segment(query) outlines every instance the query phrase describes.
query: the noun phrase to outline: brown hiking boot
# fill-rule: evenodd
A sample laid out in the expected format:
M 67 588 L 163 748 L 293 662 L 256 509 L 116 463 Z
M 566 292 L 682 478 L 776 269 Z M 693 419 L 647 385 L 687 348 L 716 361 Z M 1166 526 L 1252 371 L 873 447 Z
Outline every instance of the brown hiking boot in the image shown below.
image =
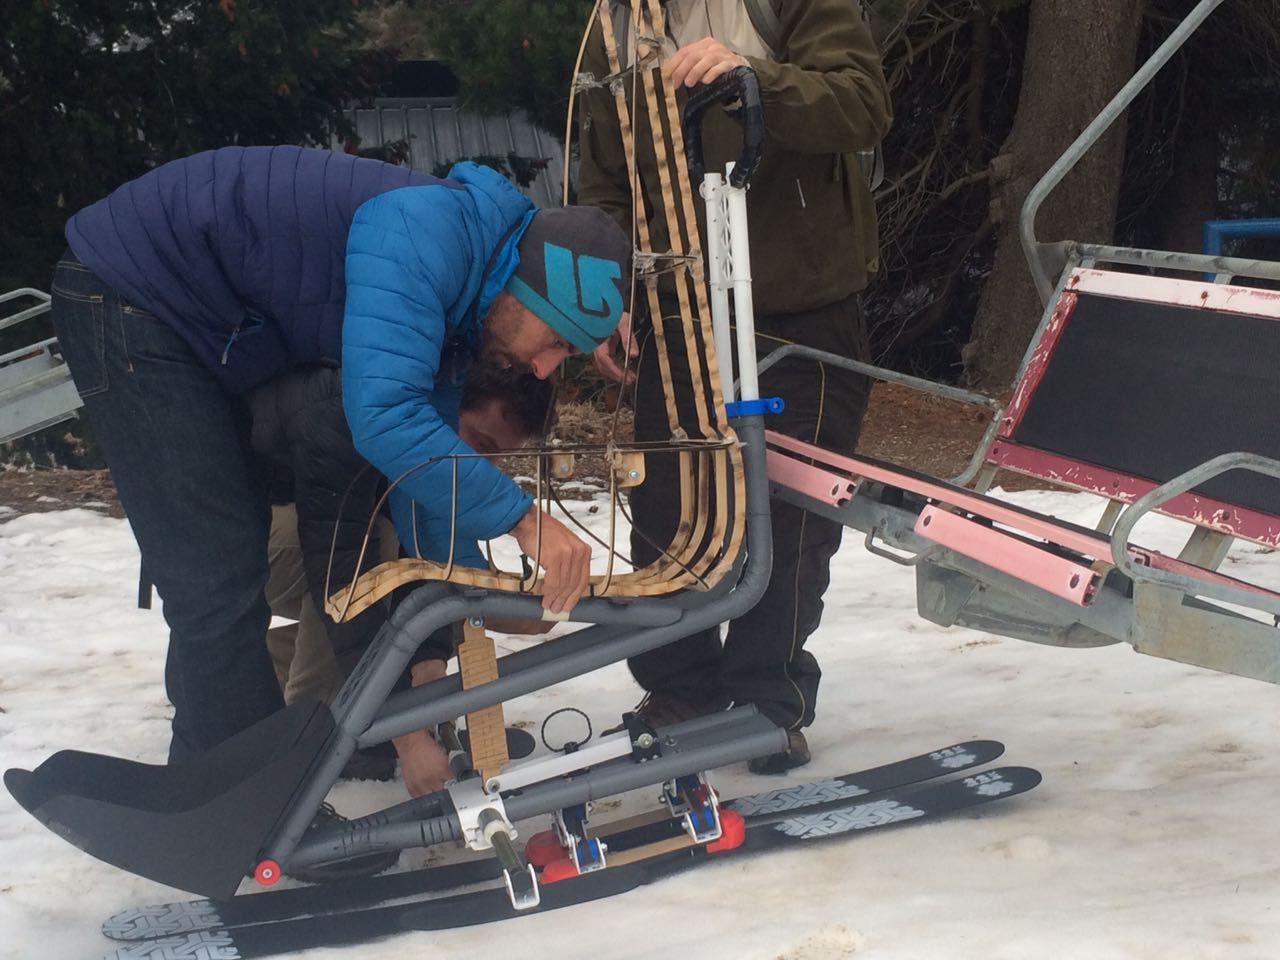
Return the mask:
M 667 694 L 658 692 L 649 692 L 637 706 L 636 711 L 639 715 L 655 727 L 672 725 L 719 712 L 725 708 L 724 704 L 717 702 L 693 702 Z
M 785 750 L 749 761 L 748 768 L 753 775 L 779 775 L 810 762 L 811 756 L 806 739 L 800 731 L 788 731 L 788 746 Z
M 727 708 L 726 704 L 719 702 L 693 702 L 661 692 L 648 692 L 633 711 L 654 727 L 665 727 L 715 713 Z M 623 731 L 625 726 L 620 724 L 604 731 L 602 735 L 607 735 Z

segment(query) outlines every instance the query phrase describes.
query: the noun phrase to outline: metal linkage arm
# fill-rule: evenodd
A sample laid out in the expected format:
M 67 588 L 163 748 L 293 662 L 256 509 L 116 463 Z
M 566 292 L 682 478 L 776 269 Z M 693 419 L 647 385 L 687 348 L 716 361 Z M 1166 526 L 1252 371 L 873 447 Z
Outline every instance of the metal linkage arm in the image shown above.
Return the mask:
M 945 399 L 985 408 L 991 412 L 991 420 L 969 463 L 961 474 L 951 479 L 952 483 L 963 485 L 973 478 L 981 467 L 985 453 L 1000 422 L 1003 408 L 998 401 L 980 394 L 916 377 L 800 344 L 787 344 L 770 352 L 756 367 L 757 374 L 761 374 L 777 363 L 791 356 L 797 356 L 845 369 L 882 381 L 895 383 Z
M 1155 583 L 1182 591 L 1280 615 L 1280 598 L 1272 599 L 1258 593 L 1225 584 L 1196 579 L 1135 563 L 1129 549 L 1130 534 L 1141 519 L 1167 502 L 1216 477 L 1232 470 L 1240 469 L 1280 479 L 1280 461 L 1256 454 L 1237 452 L 1220 455 L 1193 468 L 1157 487 L 1138 499 L 1122 513 L 1111 535 L 1111 555 L 1115 566 L 1136 582 Z

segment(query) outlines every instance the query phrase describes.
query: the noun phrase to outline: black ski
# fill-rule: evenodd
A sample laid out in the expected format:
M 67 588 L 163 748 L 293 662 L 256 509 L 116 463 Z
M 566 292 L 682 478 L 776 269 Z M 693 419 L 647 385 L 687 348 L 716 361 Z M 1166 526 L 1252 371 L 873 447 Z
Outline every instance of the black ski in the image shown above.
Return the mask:
M 319 947 L 362 943 L 409 930 L 440 930 L 487 923 L 603 899 L 655 881 L 710 860 L 718 861 L 844 834 L 933 819 L 1027 792 L 1040 782 L 1040 773 L 1029 768 L 1009 767 L 979 772 L 949 780 L 893 790 L 852 802 L 839 798 L 798 808 L 749 815 L 745 842 L 737 849 L 711 854 L 698 846 L 542 886 L 540 907 L 522 911 L 513 910 L 504 887 L 495 886 L 450 896 L 378 906 L 336 914 L 282 920 L 234 929 L 208 930 L 130 945 L 111 954 L 103 960 L 187 960 L 206 957 L 221 960 L 246 960 Z
M 210 929 L 230 928 L 369 907 L 392 900 L 449 890 L 499 878 L 502 872 L 493 858 L 476 860 L 329 884 L 238 896 L 228 901 L 195 900 L 131 908 L 109 918 L 103 925 L 103 934 L 112 939 L 127 941 L 165 937 Z M 785 787 L 740 798 L 725 804 L 746 816 L 798 808 L 831 801 L 845 801 L 917 783 L 991 762 L 1003 754 L 1004 746 L 996 741 L 979 740 L 961 743 L 877 767 L 826 780 Z

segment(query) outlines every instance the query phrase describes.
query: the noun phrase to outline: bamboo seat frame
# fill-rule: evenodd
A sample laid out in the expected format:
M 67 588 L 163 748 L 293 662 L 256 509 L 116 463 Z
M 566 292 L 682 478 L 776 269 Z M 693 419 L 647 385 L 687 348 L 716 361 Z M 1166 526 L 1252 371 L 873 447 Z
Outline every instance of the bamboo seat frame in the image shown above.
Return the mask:
M 662 78 L 664 16 L 658 0 L 633 3 L 628 56 L 635 69 L 622 70 L 607 0 L 598 0 L 580 44 L 568 114 L 572 125 L 575 92 L 588 87 L 607 87 L 613 95 L 631 179 L 633 266 L 628 309 L 634 317 L 638 287 L 642 285 L 650 315 L 671 438 L 667 443 L 615 443 L 618 419 L 615 411 L 609 441 L 602 445 L 562 445 L 547 443 L 500 455 L 537 455 L 536 498 L 539 532 L 529 573 L 501 570 L 491 558 L 489 570 L 457 566 L 452 555 L 443 563 L 416 556 L 378 563 L 340 591 L 326 590 L 325 612 L 337 622 L 347 621 L 408 583 L 437 580 L 465 587 L 525 593 L 537 592 L 539 584 L 542 517 L 556 497 L 550 464 L 554 457 L 585 452 L 602 455 L 610 466 L 608 542 L 587 533 L 607 548 L 607 570 L 590 578 L 589 597 L 661 596 L 685 589 L 707 592 L 733 571 L 743 551 L 746 500 L 742 457 L 736 435 L 728 423 L 717 360 L 693 194 L 675 91 Z M 679 522 L 672 538 L 654 562 L 627 572 L 615 572 L 617 514 L 621 508 L 620 491 L 636 484 L 627 475 L 644 474 L 638 458 L 655 455 L 676 456 L 679 461 Z M 640 190 L 631 112 L 641 86 L 654 139 L 663 204 L 661 212 L 672 249 L 654 252 Z M 695 424 L 682 424 L 678 413 L 668 337 L 682 336 L 688 365 Z M 583 53 L 594 29 L 600 30 L 609 61 L 611 75 L 599 81 L 581 72 Z M 679 311 L 675 316 L 663 312 L 659 299 L 659 279 L 670 274 Z M 458 456 L 453 459 L 451 544 L 456 524 Z M 363 567 L 373 525 L 371 516 L 357 569 Z M 374 510 L 380 512 L 390 488 Z M 568 170 L 563 191 L 568 202 Z M 391 490 L 413 470 L 393 481 Z M 624 80 L 630 80 L 630 105 Z

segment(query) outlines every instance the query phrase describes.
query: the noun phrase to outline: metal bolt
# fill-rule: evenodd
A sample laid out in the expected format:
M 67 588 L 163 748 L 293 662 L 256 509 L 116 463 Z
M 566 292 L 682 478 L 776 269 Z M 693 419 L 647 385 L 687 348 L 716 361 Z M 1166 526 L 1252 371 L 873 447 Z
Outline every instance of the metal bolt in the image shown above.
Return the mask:
M 473 616 L 469 618 L 469 625 L 475 628 L 479 628 L 483 627 L 484 623 L 483 617 L 477 616 Z
M 630 469 L 627 474 L 628 478 L 634 480 L 639 478 L 639 471 L 636 469 Z
M 641 733 L 636 739 L 635 744 L 639 749 L 646 750 L 651 748 L 655 744 L 655 739 L 653 735 L 648 733 Z

